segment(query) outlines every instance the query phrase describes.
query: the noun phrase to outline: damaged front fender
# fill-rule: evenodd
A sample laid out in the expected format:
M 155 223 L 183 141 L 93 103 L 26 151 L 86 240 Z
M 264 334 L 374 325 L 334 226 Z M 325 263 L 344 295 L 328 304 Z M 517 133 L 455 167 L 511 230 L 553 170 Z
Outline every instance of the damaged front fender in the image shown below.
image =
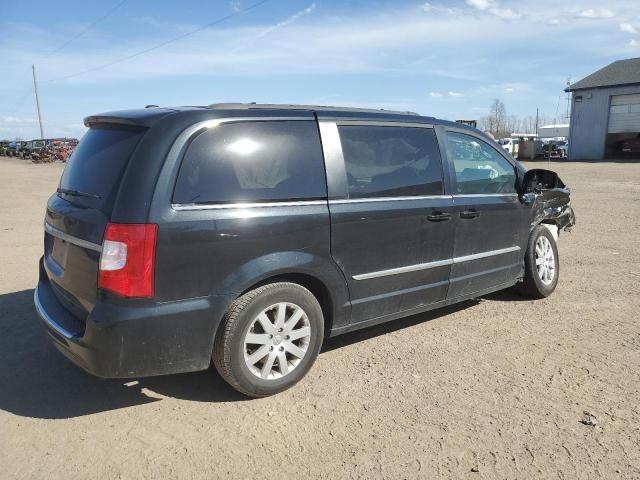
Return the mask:
M 556 225 L 559 230 L 563 230 L 570 231 L 576 222 L 575 213 L 571 205 L 570 198 L 570 189 L 560 182 L 558 187 L 552 188 L 535 190 L 535 191 L 522 194 L 521 199 L 524 203 L 532 206 L 531 230 L 541 223 L 550 223 Z

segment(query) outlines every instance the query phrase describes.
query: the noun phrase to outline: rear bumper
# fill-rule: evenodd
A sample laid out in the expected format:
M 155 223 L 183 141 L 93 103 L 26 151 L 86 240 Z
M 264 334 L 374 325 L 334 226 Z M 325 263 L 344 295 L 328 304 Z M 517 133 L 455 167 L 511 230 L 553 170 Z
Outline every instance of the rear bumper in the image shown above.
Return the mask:
M 220 296 L 204 297 L 182 301 L 136 306 L 113 305 L 106 302 L 98 302 L 84 323 L 78 320 L 60 304 L 47 278 L 41 277 L 33 297 L 36 310 L 46 327 L 54 345 L 68 358 L 88 372 L 103 378 L 131 378 L 203 370 L 209 367 L 212 352 L 214 336 L 220 321 L 230 302 L 231 298 Z

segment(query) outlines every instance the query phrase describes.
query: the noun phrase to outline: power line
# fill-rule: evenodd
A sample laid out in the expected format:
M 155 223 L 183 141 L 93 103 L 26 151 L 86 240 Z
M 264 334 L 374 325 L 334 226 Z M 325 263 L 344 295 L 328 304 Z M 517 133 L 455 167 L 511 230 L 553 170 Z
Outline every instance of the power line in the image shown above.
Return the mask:
M 163 47 L 170 44 L 178 41 L 204 30 L 259 7 L 267 3 L 272 0 L 262 0 L 242 9 L 215 20 L 209 23 L 196 28 L 195 29 L 162 42 L 134 53 L 117 59 L 107 63 L 68 75 L 43 82 L 47 84 L 64 80 L 96 71 L 118 64 L 145 54 Z
M 74 41 L 81 37 L 85 34 L 95 26 L 110 16 L 124 4 L 128 0 L 122 0 L 103 15 L 87 25 L 85 28 L 52 51 L 47 53 L 40 59 L 39 64 L 49 60 L 58 53 Z
M 128 0 L 122 0 L 101 16 L 88 24 L 85 28 L 50 52 L 44 54 L 37 63 L 41 64 L 50 60 L 58 53 L 74 41 L 83 36 L 95 26 L 110 16 Z M 24 85 L 23 79 L 21 76 L 18 82 L 15 83 L 14 86 L 7 90 L 8 92 L 12 92 L 22 85 Z M 30 87 L 28 87 L 26 95 L 30 94 Z M 22 103 L 23 96 L 20 101 Z M 5 102 L 6 104 L 11 102 Z

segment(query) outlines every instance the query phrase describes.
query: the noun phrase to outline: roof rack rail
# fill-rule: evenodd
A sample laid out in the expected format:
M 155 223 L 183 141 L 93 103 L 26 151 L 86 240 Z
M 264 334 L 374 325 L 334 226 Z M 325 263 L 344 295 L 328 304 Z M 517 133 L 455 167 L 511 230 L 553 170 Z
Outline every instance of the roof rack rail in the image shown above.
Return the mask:
M 235 109 L 255 109 L 294 110 L 317 111 L 343 112 L 366 113 L 382 113 L 404 115 L 412 115 L 419 116 L 418 113 L 410 111 L 399 111 L 383 109 L 373 109 L 346 107 L 327 106 L 319 105 L 274 104 L 260 104 L 253 102 L 249 103 L 217 103 L 208 105 L 207 108 L 212 109 L 228 110 Z

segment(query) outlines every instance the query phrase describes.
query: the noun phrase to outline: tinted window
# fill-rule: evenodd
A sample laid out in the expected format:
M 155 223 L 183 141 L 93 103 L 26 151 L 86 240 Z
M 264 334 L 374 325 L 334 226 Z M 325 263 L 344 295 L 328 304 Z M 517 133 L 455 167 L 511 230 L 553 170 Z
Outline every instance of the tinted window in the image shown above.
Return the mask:
M 454 163 L 457 187 L 457 194 L 482 194 L 505 193 L 515 193 L 515 183 L 516 179 L 513 165 L 509 162 L 492 147 L 484 141 L 468 135 L 448 132 L 448 139 L 451 156 Z
M 174 194 L 174 203 L 249 202 L 326 198 L 326 184 L 322 153 L 317 125 L 309 121 L 263 121 L 226 124 L 210 129 L 196 137 L 187 150 L 180 169 Z
M 109 210 L 117 193 L 121 176 L 133 152 L 144 133 L 144 130 L 124 127 L 93 127 L 85 134 L 67 162 L 60 181 L 59 190 L 64 191 L 75 191 L 85 193 L 89 196 L 82 196 L 60 193 L 64 198 L 75 203 L 79 203 L 87 206 Z
M 441 163 L 433 129 L 400 127 L 356 126 L 338 126 L 339 130 L 347 175 L 349 194 L 349 198 L 431 195 L 443 194 L 443 187 Z

